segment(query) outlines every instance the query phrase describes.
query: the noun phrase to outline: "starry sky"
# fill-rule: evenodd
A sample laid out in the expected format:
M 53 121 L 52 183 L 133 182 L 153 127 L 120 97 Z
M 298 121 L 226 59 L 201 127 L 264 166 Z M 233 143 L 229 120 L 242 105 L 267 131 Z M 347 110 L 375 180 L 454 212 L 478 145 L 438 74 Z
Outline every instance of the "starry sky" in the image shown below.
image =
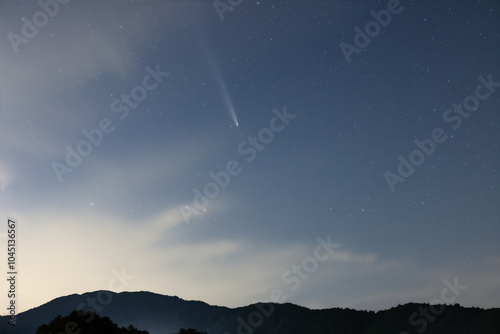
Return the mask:
M 500 181 L 498 176 L 500 132 L 500 3 L 496 1 L 278 1 L 268 0 L 220 1 L 216 10 L 212 1 L 62 1 L 44 9 L 34 1 L 1 1 L 0 6 L 0 189 L 0 261 L 6 263 L 7 217 L 18 221 L 18 304 L 21 312 L 60 296 L 104 289 L 116 291 L 149 291 L 233 307 L 269 300 L 271 291 L 280 288 L 286 301 L 312 308 L 343 307 L 378 310 L 409 302 L 428 302 L 440 297 L 446 279 L 468 286 L 454 301 L 466 306 L 500 307 Z M 324 260 L 312 262 L 319 240 L 335 242 L 337 248 Z M 117 284 L 117 272 L 127 273 L 123 284 Z M 292 270 L 298 266 L 309 270 L 307 275 Z M 2 279 L 0 291 L 7 291 L 7 283 Z

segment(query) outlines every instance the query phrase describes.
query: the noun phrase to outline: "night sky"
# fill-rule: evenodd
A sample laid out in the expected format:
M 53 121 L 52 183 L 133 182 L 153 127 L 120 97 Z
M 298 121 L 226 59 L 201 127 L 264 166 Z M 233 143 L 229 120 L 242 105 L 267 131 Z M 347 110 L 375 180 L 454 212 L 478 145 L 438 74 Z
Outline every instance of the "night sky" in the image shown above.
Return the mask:
M 409 302 L 428 302 L 440 298 L 446 280 L 467 286 L 454 301 L 465 306 L 500 307 L 500 155 L 500 3 L 496 1 L 298 1 L 246 0 L 216 8 L 211 1 L 46 1 L 51 19 L 35 1 L 1 1 L 0 6 L 0 51 L 1 219 L 0 262 L 6 263 L 7 217 L 18 221 L 18 304 L 21 312 L 60 296 L 104 289 L 116 291 L 149 291 L 233 307 L 271 300 L 271 291 L 279 288 L 285 301 L 313 308 L 343 307 L 378 310 Z M 7 282 L 2 279 L 0 295 L 7 293 Z M 126 273 L 127 279 L 116 280 L 117 272 Z M 330 243 L 330 251 L 317 246 Z

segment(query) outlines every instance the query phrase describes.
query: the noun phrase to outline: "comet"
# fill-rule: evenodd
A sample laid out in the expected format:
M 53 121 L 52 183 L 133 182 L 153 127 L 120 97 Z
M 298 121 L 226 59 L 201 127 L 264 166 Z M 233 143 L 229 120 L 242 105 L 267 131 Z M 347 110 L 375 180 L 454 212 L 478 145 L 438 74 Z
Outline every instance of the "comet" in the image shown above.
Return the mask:
M 220 77 L 218 81 L 219 81 L 219 85 L 221 92 L 224 97 L 225 102 L 228 110 L 232 118 L 234 123 L 237 127 L 239 126 L 238 121 L 234 107 L 226 86 L 222 76 L 219 72 Z
M 230 96 L 221 70 L 215 57 L 215 55 L 205 38 L 204 39 L 203 33 L 196 23 L 193 23 L 194 28 L 199 40 L 202 50 L 206 53 L 208 65 L 214 77 L 220 92 L 224 100 L 227 109 L 234 124 L 238 127 L 239 123 L 237 117 L 232 100 Z
M 206 52 L 209 53 L 208 57 L 208 61 L 209 65 L 217 83 L 220 92 L 223 97 L 226 107 L 235 125 L 238 127 L 239 125 L 237 117 L 232 100 L 229 94 L 224 78 L 220 69 L 217 62 L 216 62 L 215 58 L 211 52 Z

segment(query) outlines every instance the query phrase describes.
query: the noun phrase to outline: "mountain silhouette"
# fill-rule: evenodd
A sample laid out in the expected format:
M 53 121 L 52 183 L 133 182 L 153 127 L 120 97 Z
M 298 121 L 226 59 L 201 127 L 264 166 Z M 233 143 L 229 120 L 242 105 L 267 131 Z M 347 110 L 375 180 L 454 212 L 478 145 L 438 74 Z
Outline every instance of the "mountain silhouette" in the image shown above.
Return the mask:
M 116 293 L 103 290 L 81 294 L 74 294 L 57 298 L 47 303 L 19 314 L 16 320 L 16 326 L 9 325 L 9 316 L 0 316 L 0 334 L 34 334 L 39 326 L 48 324 L 58 316 L 65 316 L 78 309 L 95 312 L 101 317 L 107 317 L 121 327 L 132 325 L 140 330 L 145 330 L 152 334 L 173 334 L 187 328 L 210 334 L 300 334 L 308 333 L 343 334 L 390 334 L 410 333 L 441 334 L 500 334 L 500 309 L 465 308 L 459 305 L 435 305 L 411 303 L 380 311 L 363 311 L 341 308 L 314 310 L 292 304 L 259 303 L 237 308 L 215 306 L 199 301 L 187 301 L 174 296 L 168 296 L 147 292 L 126 292 Z

